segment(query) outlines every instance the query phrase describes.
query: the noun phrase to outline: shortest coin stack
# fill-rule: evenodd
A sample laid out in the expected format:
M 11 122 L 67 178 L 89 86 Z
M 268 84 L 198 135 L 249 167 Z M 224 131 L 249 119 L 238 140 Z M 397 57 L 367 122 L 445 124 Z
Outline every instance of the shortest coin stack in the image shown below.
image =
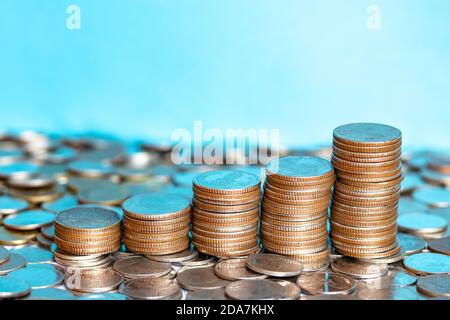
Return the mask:
M 225 257 L 245 256 L 259 251 L 258 240 L 259 202 L 261 197 L 260 178 L 253 174 L 235 170 L 218 170 L 204 173 L 194 178 L 193 183 L 194 198 L 193 203 L 193 228 L 192 232 L 193 242 L 198 251 L 212 256 Z
M 66 253 L 83 256 L 107 254 L 116 251 L 120 249 L 121 233 L 121 219 L 115 211 L 103 207 L 87 206 L 78 206 L 76 207 L 62 211 L 56 216 L 55 223 L 55 233 L 54 240 L 58 249 Z
M 189 200 L 182 196 L 163 192 L 158 193 L 147 193 L 136 195 L 126 200 L 122 205 L 124 213 L 124 242 L 127 250 L 134 253 L 150 255 L 165 255 L 180 252 L 188 248 L 190 243 L 189 234 L 191 206 Z
M 330 162 L 321 158 L 306 156 L 289 156 L 271 161 L 266 168 L 267 178 L 264 187 L 264 197 L 261 218 L 261 237 L 263 245 L 266 249 L 272 252 L 293 257 L 302 262 L 305 270 L 310 271 L 324 269 L 329 265 L 329 255 L 327 225 L 328 211 L 334 179 L 334 172 Z

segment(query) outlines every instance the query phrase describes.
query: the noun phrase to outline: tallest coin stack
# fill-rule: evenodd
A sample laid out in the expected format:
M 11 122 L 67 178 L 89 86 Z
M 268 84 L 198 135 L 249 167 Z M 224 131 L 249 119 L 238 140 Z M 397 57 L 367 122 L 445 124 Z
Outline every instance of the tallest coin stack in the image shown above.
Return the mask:
M 347 256 L 363 259 L 373 259 L 386 258 L 399 255 L 400 249 L 396 238 L 397 230 L 397 210 L 400 197 L 400 184 L 402 180 L 401 161 L 401 132 L 397 129 L 387 125 L 368 123 L 357 123 L 340 126 L 333 131 L 333 150 L 332 163 L 335 169 L 336 175 L 330 219 L 331 223 L 331 238 L 336 251 Z

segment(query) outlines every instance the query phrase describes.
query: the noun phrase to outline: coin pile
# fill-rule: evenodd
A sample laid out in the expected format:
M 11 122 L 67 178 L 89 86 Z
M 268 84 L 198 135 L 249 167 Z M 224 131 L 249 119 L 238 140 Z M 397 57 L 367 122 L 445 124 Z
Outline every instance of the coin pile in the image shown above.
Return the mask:
M 122 205 L 124 213 L 124 226 L 123 230 L 124 242 L 127 250 L 136 253 L 150 255 L 164 255 L 176 253 L 184 250 L 188 248 L 190 243 L 189 236 L 189 232 L 191 217 L 191 208 L 190 201 L 184 197 L 179 195 L 163 192 L 157 193 L 145 193 L 133 196 L 126 200 Z
M 114 211 L 103 207 L 87 206 L 78 206 L 70 209 L 64 210 L 57 214 L 55 221 L 55 230 L 54 241 L 58 249 L 68 254 L 83 256 L 107 254 L 119 250 L 121 242 L 121 220 L 118 214 Z
M 237 170 L 219 170 L 202 173 L 193 179 L 193 215 L 192 232 L 193 242 L 198 251 L 212 256 L 225 257 L 245 256 L 254 253 L 259 250 L 258 237 L 259 206 L 261 194 L 260 178 L 253 174 Z
M 392 257 L 400 254 L 400 247 L 397 241 L 397 212 L 400 196 L 400 184 L 402 180 L 401 145 L 401 132 L 397 129 L 387 125 L 367 123 L 357 123 L 340 126 L 333 131 L 333 150 L 332 163 L 335 169 L 336 175 L 330 219 L 331 223 L 331 231 L 330 235 L 334 247 L 338 253 L 354 258 L 373 259 Z
M 326 268 L 329 263 L 328 235 L 327 230 L 328 208 L 330 201 L 334 179 L 334 171 L 330 162 L 320 158 L 308 156 L 289 156 L 273 160 L 266 167 L 267 177 L 264 186 L 264 197 L 262 205 L 261 224 L 261 238 L 264 248 L 272 252 L 293 257 L 303 262 L 305 270 L 316 270 Z

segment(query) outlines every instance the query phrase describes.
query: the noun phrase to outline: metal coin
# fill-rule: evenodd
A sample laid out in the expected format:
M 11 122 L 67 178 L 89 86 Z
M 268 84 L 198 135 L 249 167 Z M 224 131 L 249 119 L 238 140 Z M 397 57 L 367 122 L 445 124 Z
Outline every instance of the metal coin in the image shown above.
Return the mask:
M 450 208 L 433 208 L 428 210 L 428 213 L 434 216 L 436 216 L 444 219 L 445 220 L 449 223 L 450 223 Z
M 117 260 L 114 264 L 113 268 L 124 276 L 128 278 L 156 277 L 162 276 L 167 274 L 171 271 L 171 267 L 169 263 L 159 262 L 151 260 L 141 256 L 136 256 L 138 257 L 133 257 Z
M 123 281 L 121 274 L 109 268 L 101 269 L 95 268 L 97 269 L 80 269 L 76 270 L 65 278 L 65 284 L 68 289 L 80 292 L 94 293 L 110 291 L 117 289 Z
M 391 287 L 403 287 L 410 286 L 414 285 L 417 281 L 417 277 L 412 274 L 400 269 L 393 268 L 389 270 L 387 275 L 378 278 L 372 279 L 368 279 L 362 280 L 366 288 L 371 289 L 381 289 Z
M 180 292 L 180 288 L 177 281 L 173 280 L 160 278 L 151 277 L 149 278 L 144 278 L 128 280 L 121 285 L 119 289 L 119 292 L 133 299 L 146 300 L 153 300 L 166 299 L 179 294 Z
M 333 132 L 333 137 L 342 143 L 360 146 L 369 146 L 388 145 L 397 143 L 401 138 L 402 136 L 400 131 L 394 127 L 382 124 L 372 123 L 353 123 L 351 124 L 343 125 L 336 128 Z
M 71 292 L 67 290 L 49 287 L 50 288 L 32 289 L 30 294 L 24 299 L 29 300 L 71 300 L 75 299 L 75 297 Z
M 53 213 L 47 211 L 41 210 L 30 210 L 17 214 L 9 215 L 3 220 L 3 224 L 8 228 L 15 230 L 36 230 L 42 227 L 53 223 L 55 216 Z
M 416 236 L 408 234 L 402 233 L 397 233 L 397 238 L 406 255 L 417 253 L 418 253 L 422 251 L 427 248 L 427 242 L 422 239 Z
M 5 262 L 9 259 L 10 253 L 7 249 L 2 246 L 0 246 L 0 264 L 4 263 Z
M 248 256 L 247 261 L 247 267 L 252 270 L 258 273 L 265 274 L 270 276 L 279 277 L 286 277 L 293 276 L 297 275 L 301 273 L 303 269 L 303 264 L 299 261 L 282 255 L 274 254 L 259 253 Z
M 285 288 L 281 285 L 274 281 L 264 279 L 258 280 L 241 280 L 233 282 L 225 287 L 225 291 L 226 295 L 232 299 L 239 300 L 275 300 L 284 299 L 287 295 Z
M 388 273 L 388 264 L 378 264 L 365 262 L 350 258 L 344 257 L 342 258 L 334 259 L 331 263 L 331 267 L 333 271 L 347 275 L 353 278 L 359 279 L 374 278 L 380 277 Z
M 225 288 L 220 288 L 216 289 L 207 289 L 192 291 L 187 292 L 186 300 L 229 300 L 228 296 L 226 296 L 225 292 Z
M 362 258 L 361 261 L 364 261 L 372 263 L 383 264 L 388 264 L 395 263 L 400 261 L 405 257 L 405 253 L 403 248 L 401 246 L 400 249 L 397 253 L 385 257 L 370 259 Z
M 428 296 L 437 297 L 450 297 L 450 275 L 448 274 L 442 275 L 431 275 L 420 277 L 417 283 L 417 290 L 424 294 Z
M 110 166 L 100 162 L 81 160 L 77 161 L 74 161 L 69 164 L 67 169 L 71 173 L 80 176 L 93 178 L 109 176 L 113 173 L 113 169 Z
M 24 281 L 33 289 L 43 288 L 50 287 L 57 285 L 62 282 L 64 278 L 64 274 L 54 269 L 46 268 L 39 264 L 32 264 L 34 265 L 29 265 L 25 268 L 19 269 L 8 273 L 7 277 L 12 278 L 19 279 Z
M 447 221 L 441 218 L 424 213 L 410 213 L 399 216 L 397 221 L 399 230 L 404 232 L 411 233 L 421 234 L 426 233 L 436 233 L 445 231 L 447 228 Z
M 122 205 L 122 207 L 126 214 L 136 219 L 148 220 L 159 219 L 165 219 L 174 218 L 178 215 L 185 213 L 185 211 L 189 210 L 190 205 L 190 201 L 181 196 L 162 192 L 153 194 L 149 193 L 141 194 L 133 196 L 125 201 Z
M 423 300 L 423 299 L 414 286 L 409 286 L 407 287 L 391 287 L 380 289 L 364 289 L 360 288 L 357 293 L 357 298 L 364 300 Z
M 25 296 L 29 294 L 31 290 L 30 286 L 25 282 L 19 279 L 15 279 L 6 277 L 0 277 L 0 297 L 1 299 L 12 298 L 17 298 Z
M 53 240 L 54 237 L 55 227 L 53 223 L 52 225 L 46 226 L 42 228 L 41 227 L 41 232 L 44 236 L 50 240 Z
M 431 251 L 440 253 L 448 255 L 450 255 L 450 237 L 445 237 L 445 238 L 433 240 L 429 240 L 428 242 L 428 246 Z
M 422 275 L 435 274 L 443 274 L 450 273 L 450 256 L 438 253 L 418 253 L 406 257 L 403 261 L 405 268 L 412 272 L 416 274 Z
M 130 195 L 127 189 L 120 185 L 108 185 L 99 188 L 85 189 L 78 193 L 78 199 L 80 203 L 88 204 L 89 203 L 93 204 L 108 205 L 114 206 L 115 205 L 120 205 Z
M 177 253 L 166 255 L 157 256 L 153 256 L 147 255 L 146 257 L 151 260 L 162 262 L 170 262 L 168 263 L 176 262 L 180 262 L 187 261 L 193 259 L 195 259 L 199 254 L 197 250 L 192 246 L 189 247 L 189 248 L 183 251 Z
M 28 203 L 25 201 L 20 199 L 9 197 L 11 196 L 2 195 L 4 196 L 0 196 L 0 214 L 7 215 L 11 214 L 15 214 L 19 212 L 28 208 Z
M 185 289 L 190 290 L 213 289 L 222 288 L 231 282 L 218 277 L 215 273 L 213 267 L 197 267 L 195 268 L 189 268 L 182 271 L 178 273 L 177 278 L 179 285 Z
M 259 177 L 253 174 L 247 172 L 235 170 L 215 170 L 200 174 L 193 179 L 193 183 L 194 187 L 207 192 L 228 194 L 248 192 L 259 188 L 261 181 Z
M 37 234 L 36 239 L 36 241 L 39 243 L 37 244 L 43 248 L 50 250 L 51 246 L 53 243 L 53 242 L 41 234 Z
M 79 204 L 77 198 L 71 195 L 64 195 L 64 196 L 52 202 L 47 202 L 43 204 L 42 205 L 43 210 L 44 209 L 55 213 L 75 207 Z
M 46 250 L 36 246 L 23 246 L 25 247 L 11 249 L 11 252 L 20 255 L 25 258 L 26 262 L 29 263 L 35 263 L 48 262 L 53 260 L 53 253 L 48 250 Z
M 290 180 L 300 179 L 308 181 L 332 174 L 333 168 L 330 162 L 320 158 L 308 156 L 288 156 L 270 161 L 266 168 L 268 175 L 275 174 L 279 179 L 284 178 Z
M 14 188 L 32 189 L 39 188 L 46 188 L 51 187 L 55 185 L 56 181 L 53 177 L 49 176 L 40 175 L 36 175 L 36 176 L 25 178 L 12 178 L 8 179 L 7 184 L 9 187 Z
M 328 295 L 339 294 L 348 294 L 352 293 L 356 289 L 356 285 L 355 281 L 351 278 L 340 274 L 335 273 L 323 272 L 307 275 L 303 275 L 299 276 L 297 280 L 297 284 L 302 290 L 308 294 L 313 295 L 324 294 Z
M 90 294 L 83 295 L 79 297 L 78 296 L 78 300 L 128 300 L 127 296 L 120 293 L 110 292 L 104 292 L 106 293 Z
M 26 261 L 22 256 L 12 253 L 11 252 L 7 261 L 0 264 L 0 276 L 5 275 L 15 270 L 22 268 L 26 266 Z
M 246 258 L 238 258 L 234 259 L 224 259 L 219 261 L 215 266 L 214 270 L 217 276 L 224 279 L 229 280 L 244 280 L 259 279 L 263 279 L 267 278 L 267 275 L 257 273 L 252 271 L 253 270 L 248 269 L 246 264 L 247 260 Z
M 285 296 L 280 300 L 296 300 L 300 297 L 301 291 L 301 289 L 293 282 L 287 280 L 273 279 L 271 280 L 274 281 L 285 289 Z
M 412 197 L 413 199 L 429 206 L 430 207 L 450 207 L 450 190 L 434 187 L 427 188 L 421 188 L 413 192 Z
M 36 174 L 38 173 L 38 166 L 32 163 L 26 162 L 18 162 L 7 165 L 1 166 L 0 167 L 0 179 L 19 178 L 17 179 L 31 177 Z
M 59 212 L 56 216 L 55 223 L 64 227 L 76 230 L 81 229 L 108 229 L 120 224 L 121 221 L 119 216 L 115 211 L 101 207 L 95 207 L 77 206 L 77 207 L 69 209 Z

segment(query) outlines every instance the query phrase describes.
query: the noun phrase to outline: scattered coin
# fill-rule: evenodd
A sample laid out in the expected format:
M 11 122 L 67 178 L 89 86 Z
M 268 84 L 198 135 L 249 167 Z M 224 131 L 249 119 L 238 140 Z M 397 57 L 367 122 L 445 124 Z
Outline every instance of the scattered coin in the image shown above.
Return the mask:
M 90 294 L 86 294 L 79 297 L 78 296 L 78 300 L 128 300 L 127 296 L 120 293 L 110 292 L 106 292 L 104 293 Z
M 415 275 L 405 271 L 401 269 L 391 268 L 393 269 L 389 269 L 388 274 L 378 278 L 371 279 L 367 279 L 363 280 L 366 288 L 371 289 L 382 289 L 392 287 L 403 287 L 410 286 L 414 285 L 417 281 L 417 277 Z
M 71 292 L 67 290 L 49 287 L 48 288 L 34 289 L 32 289 L 30 294 L 24 298 L 27 300 L 71 300 L 75 299 L 75 297 Z
M 64 195 L 64 196 L 52 202 L 47 202 L 43 204 L 42 203 L 42 208 L 48 211 L 54 212 L 55 213 L 75 207 L 79 204 L 77 198 L 71 195 Z
M 429 187 L 427 188 L 421 188 L 413 192 L 412 197 L 415 200 L 427 205 L 432 208 L 450 207 L 450 190 L 445 189 L 436 187 Z
M 417 283 L 417 290 L 424 294 L 428 296 L 437 297 L 450 297 L 450 274 L 441 274 L 439 275 L 431 275 L 420 277 Z
M 170 263 L 175 262 L 179 262 L 188 261 L 197 258 L 199 254 L 197 250 L 192 246 L 187 249 L 183 251 L 177 253 L 166 255 L 155 256 L 147 255 L 146 257 L 151 260 L 163 262 L 168 262 Z
M 428 246 L 431 251 L 440 253 L 448 255 L 450 255 L 450 237 L 446 237 L 441 239 L 429 240 L 428 242 Z
M 25 282 L 19 279 L 17 279 L 6 277 L 0 277 L 0 298 L 4 299 L 9 298 L 19 298 L 25 296 L 29 294 L 31 290 L 30 286 Z
M 64 274 L 56 270 L 47 268 L 42 266 L 38 264 L 34 265 L 29 265 L 25 268 L 18 269 L 13 271 L 9 272 L 7 276 L 9 278 L 19 279 L 24 281 L 33 289 L 52 287 L 62 282 L 64 278 Z
M 163 276 L 167 274 L 171 271 L 171 267 L 169 263 L 159 262 L 151 260 L 141 256 L 131 257 L 118 260 L 114 263 L 114 269 L 120 273 L 126 278 L 158 277 Z
M 418 253 L 405 257 L 403 263 L 405 268 L 414 273 L 419 275 L 438 274 L 443 274 L 450 273 L 450 256 L 438 253 Z
M 398 209 L 398 214 L 401 215 L 407 213 L 421 212 L 425 212 L 426 211 L 428 207 L 424 204 L 408 197 L 401 197 L 399 202 Z
M 21 256 L 26 260 L 27 264 L 32 263 L 34 263 L 49 262 L 53 260 L 53 255 L 50 251 L 40 248 L 36 246 L 23 246 L 25 247 L 11 249 L 11 253 L 17 254 Z
M 221 277 L 220 278 L 233 281 L 234 280 L 241 280 L 262 279 L 267 278 L 267 275 L 257 273 L 247 268 L 247 258 L 235 258 L 233 259 L 224 259 L 220 261 L 215 265 L 214 270 L 217 276 Z
M 297 275 L 301 273 L 303 269 L 303 264 L 299 261 L 282 255 L 274 254 L 261 253 L 259 254 L 255 254 L 248 256 L 247 261 L 247 267 L 255 272 L 271 276 L 278 277 L 286 277 L 293 276 Z
M 447 221 L 441 218 L 424 213 L 408 213 L 398 217 L 398 225 L 399 231 L 421 235 L 419 234 L 437 233 L 445 231 L 447 228 Z
M 197 267 L 195 268 L 189 268 L 179 272 L 176 279 L 181 287 L 187 290 L 192 290 L 213 289 L 222 288 L 231 282 L 217 277 L 214 271 L 214 267 Z
M 22 268 L 26 266 L 26 261 L 22 256 L 12 253 L 10 253 L 7 261 L 0 264 L 0 276 L 6 275 L 7 274 L 15 270 Z
M 25 201 L 20 199 L 9 197 L 11 196 L 2 195 L 4 196 L 0 196 L 0 214 L 3 215 L 15 214 L 28 208 L 28 203 Z
M 223 288 L 211 289 L 207 289 L 192 291 L 187 292 L 186 300 L 229 300 L 228 296 L 226 296 L 225 292 L 225 288 L 221 287 Z
M 401 232 L 397 234 L 397 238 L 406 255 L 417 253 L 421 252 L 427 248 L 427 242 L 423 240 L 423 239 L 413 235 L 409 234 L 401 233 Z
M 0 246 L 0 264 L 1 264 L 7 261 L 9 258 L 10 253 L 9 250 L 8 250 L 2 246 Z
M 297 285 L 306 293 L 312 295 L 324 294 L 328 295 L 337 294 L 348 294 L 352 293 L 356 289 L 356 285 L 355 281 L 351 278 L 341 274 L 325 272 L 316 273 L 308 275 L 308 274 L 299 276 L 297 280 Z
M 358 298 L 364 300 L 425 300 L 421 296 L 416 290 L 415 286 L 410 286 L 406 287 L 391 287 L 379 289 L 362 289 L 358 290 L 357 295 Z
M 236 281 L 231 283 L 225 287 L 225 291 L 226 295 L 232 299 L 239 300 L 275 300 L 284 299 L 289 296 L 289 292 L 286 288 L 274 281 L 269 280 L 265 279 L 260 279 L 258 280 L 242 280 Z
M 336 259 L 331 262 L 331 267 L 333 271 L 347 275 L 353 278 L 360 279 L 376 278 L 388 274 L 388 268 L 387 264 L 379 264 L 366 262 L 346 257 Z
M 99 269 L 79 269 L 67 276 L 66 275 L 65 284 L 68 289 L 79 292 L 95 293 L 111 291 L 117 289 L 122 282 L 123 278 L 120 273 L 114 270 L 110 269 Z
M 42 210 L 30 210 L 19 213 L 7 216 L 3 221 L 4 226 L 10 229 L 14 230 L 27 231 L 40 229 L 42 227 L 53 223 L 55 216 L 53 213 Z
M 119 289 L 119 292 L 133 299 L 146 300 L 152 300 L 167 299 L 176 296 L 180 296 L 180 288 L 177 281 L 173 280 L 160 278 L 151 277 L 149 278 L 144 278 L 128 280 L 121 285 Z

